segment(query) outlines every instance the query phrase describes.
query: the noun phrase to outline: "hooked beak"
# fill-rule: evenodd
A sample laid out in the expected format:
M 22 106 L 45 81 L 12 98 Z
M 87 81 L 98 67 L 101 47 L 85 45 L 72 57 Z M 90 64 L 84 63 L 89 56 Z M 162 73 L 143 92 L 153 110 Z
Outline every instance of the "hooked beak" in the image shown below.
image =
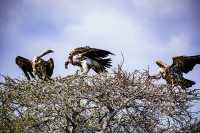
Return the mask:
M 72 56 L 69 56 L 65 62 L 65 68 L 68 69 L 68 64 L 70 64 L 71 63 L 72 65 Z
M 169 66 L 160 60 L 158 60 L 157 59 L 156 64 L 160 67 L 167 68 L 165 67 Z
M 68 65 L 73 62 L 72 61 L 69 57 L 65 62 L 65 68 L 68 69 Z
M 65 64 L 65 69 L 69 69 L 68 68 L 69 61 L 66 61 Z

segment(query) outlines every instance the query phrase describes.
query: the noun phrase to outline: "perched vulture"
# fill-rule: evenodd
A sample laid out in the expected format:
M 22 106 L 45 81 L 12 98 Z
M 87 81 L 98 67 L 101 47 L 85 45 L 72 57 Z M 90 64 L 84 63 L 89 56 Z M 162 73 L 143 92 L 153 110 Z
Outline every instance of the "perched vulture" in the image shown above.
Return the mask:
M 82 74 L 86 74 L 88 73 L 90 69 L 92 69 L 97 73 L 107 72 L 106 68 L 110 68 L 111 66 L 111 58 L 106 58 L 107 56 L 112 55 L 114 54 L 110 52 L 105 50 L 94 48 L 88 47 L 90 46 L 86 46 L 84 47 L 79 47 L 74 49 L 70 52 L 66 62 L 65 63 L 65 68 L 68 68 L 68 64 L 70 64 L 75 65 L 80 67 L 81 69 Z
M 196 64 L 200 64 L 200 55 L 195 55 L 197 56 L 181 56 L 173 57 L 173 63 L 170 65 L 168 65 L 164 63 L 161 61 L 156 61 L 156 63 L 159 67 L 160 77 L 161 79 L 161 77 L 166 80 L 167 83 L 172 85 L 174 86 L 178 86 L 178 85 L 182 87 L 183 88 L 188 88 L 195 84 L 195 82 L 187 79 L 183 77 L 183 73 L 187 73 L 193 69 Z
M 44 52 L 39 56 L 35 56 L 32 61 L 32 66 L 34 74 L 38 76 L 40 79 L 45 80 L 50 79 L 51 75 L 52 77 L 54 66 L 54 62 L 52 58 L 51 58 L 47 61 L 46 62 L 43 58 L 42 60 L 42 57 L 50 53 L 51 53 L 55 52 L 52 50 L 48 50 Z

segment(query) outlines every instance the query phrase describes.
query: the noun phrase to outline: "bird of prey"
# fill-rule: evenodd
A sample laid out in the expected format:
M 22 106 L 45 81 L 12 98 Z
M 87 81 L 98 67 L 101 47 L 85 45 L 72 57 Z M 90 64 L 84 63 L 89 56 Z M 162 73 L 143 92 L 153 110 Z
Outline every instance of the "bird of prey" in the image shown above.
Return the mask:
M 51 58 L 47 61 L 46 62 L 43 58 L 42 60 L 42 57 L 50 53 L 52 53 L 55 51 L 51 50 L 47 50 L 45 51 L 39 56 L 35 56 L 32 61 L 32 63 L 33 73 L 39 77 L 40 79 L 45 80 L 50 79 L 51 75 L 52 77 L 54 66 L 54 62 L 52 58 Z
M 106 58 L 107 56 L 112 55 L 114 54 L 110 52 L 109 51 L 95 48 L 92 48 L 88 46 L 84 46 L 86 47 L 79 47 L 71 50 L 67 59 L 65 62 L 65 66 L 66 70 L 68 68 L 68 64 L 73 64 L 71 65 L 79 66 L 81 69 L 81 74 L 86 74 L 88 73 L 90 69 L 92 69 L 97 73 L 107 72 L 106 68 L 110 68 L 111 66 L 111 58 Z
M 188 88 L 195 84 L 195 82 L 190 80 L 183 77 L 183 73 L 187 73 L 191 71 L 194 67 L 196 64 L 200 64 L 200 55 L 195 55 L 197 56 L 178 56 L 171 58 L 173 59 L 173 63 L 170 65 L 168 65 L 161 61 L 160 60 L 156 61 L 156 63 L 159 67 L 159 70 L 160 74 L 156 76 L 158 77 L 156 78 L 161 78 L 161 77 L 166 80 L 167 83 L 173 86 L 178 86 L 178 85 L 183 88 Z
M 43 60 L 42 57 L 49 53 L 51 53 L 54 51 L 52 50 L 48 50 L 44 52 L 39 56 L 36 56 L 32 59 L 34 60 L 30 60 L 26 58 L 19 56 L 16 57 L 15 61 L 17 65 L 24 73 L 27 79 L 30 80 L 30 75 L 33 78 L 35 78 L 36 75 L 41 79 L 45 80 L 50 78 L 52 76 L 54 67 L 54 63 L 52 58 L 51 58 L 47 61 Z

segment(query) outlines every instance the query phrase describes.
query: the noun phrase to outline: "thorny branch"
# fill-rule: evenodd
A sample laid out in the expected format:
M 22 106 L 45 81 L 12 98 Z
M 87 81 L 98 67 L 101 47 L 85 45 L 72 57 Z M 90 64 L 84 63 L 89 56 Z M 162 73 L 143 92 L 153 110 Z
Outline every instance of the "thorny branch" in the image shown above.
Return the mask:
M 156 79 L 150 79 L 148 70 L 139 71 L 137 70 L 132 73 L 124 71 L 121 64 L 112 74 L 103 74 L 92 76 L 85 76 L 73 75 L 62 78 L 56 78 L 50 81 L 45 81 L 35 80 L 31 81 L 12 79 L 6 76 L 4 82 L 0 84 L 0 132 L 25 132 L 29 131 L 36 132 L 97 132 L 175 132 L 189 126 L 194 121 L 194 117 L 190 110 L 192 101 L 199 100 L 199 89 L 190 88 L 185 90 L 178 87 L 172 88 Z

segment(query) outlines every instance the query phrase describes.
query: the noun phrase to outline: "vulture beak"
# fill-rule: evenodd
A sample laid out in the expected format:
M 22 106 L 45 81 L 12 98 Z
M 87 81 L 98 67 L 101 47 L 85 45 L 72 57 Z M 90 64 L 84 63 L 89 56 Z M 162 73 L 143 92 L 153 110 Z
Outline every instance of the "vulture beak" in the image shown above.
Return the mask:
M 68 64 L 72 63 L 71 64 L 73 63 L 72 58 L 73 58 L 72 55 L 71 56 L 70 54 L 65 62 L 65 68 L 68 69 Z
M 65 64 L 65 69 L 69 69 L 68 68 L 69 61 L 66 61 Z
M 65 61 L 65 68 L 68 69 L 68 66 L 71 62 L 72 64 L 72 62 L 71 58 L 67 57 L 69 58 Z
M 169 66 L 160 60 L 158 60 L 157 59 L 156 64 L 160 67 L 167 68 L 165 67 Z

